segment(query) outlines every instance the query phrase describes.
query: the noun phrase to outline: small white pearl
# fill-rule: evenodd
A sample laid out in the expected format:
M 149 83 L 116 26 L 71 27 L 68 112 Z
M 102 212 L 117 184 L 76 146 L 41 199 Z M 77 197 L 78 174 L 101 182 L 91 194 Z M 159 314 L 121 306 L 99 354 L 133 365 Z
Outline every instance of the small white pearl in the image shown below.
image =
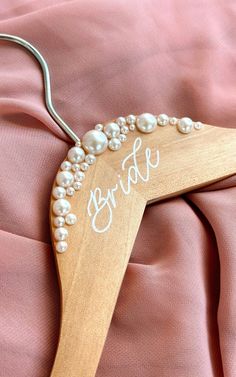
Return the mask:
M 169 119 L 169 117 L 165 114 L 162 114 L 158 115 L 157 119 L 158 125 L 163 126 L 164 126 L 168 125 Z
M 74 180 L 73 176 L 70 172 L 66 171 L 62 171 L 58 173 L 56 177 L 56 181 L 58 185 L 63 187 L 67 187 L 71 186 Z
M 61 227 L 56 229 L 55 228 L 54 234 L 54 238 L 58 241 L 64 241 L 68 236 L 68 232 L 66 228 Z
M 74 176 L 76 182 L 77 181 L 83 181 L 85 177 L 85 174 L 81 171 L 77 171 Z
M 150 133 L 154 131 L 156 129 L 157 125 L 157 120 L 155 116 L 149 113 L 143 113 L 137 117 L 136 123 L 138 130 L 144 133 Z
M 103 129 L 103 125 L 102 124 L 99 124 L 95 125 L 95 130 L 100 131 L 104 130 Z
M 68 161 L 63 161 L 60 167 L 62 169 L 60 170 L 67 171 L 71 170 L 71 168 L 72 164 Z
M 63 217 L 59 216 L 57 217 L 55 217 L 54 220 L 54 226 L 57 227 L 63 227 L 65 223 L 65 219 Z
M 78 171 L 79 169 L 80 171 L 80 164 L 73 164 L 71 170 L 74 172 Z
M 203 123 L 198 121 L 199 122 L 195 122 L 194 124 L 194 128 L 197 130 L 199 130 L 203 128 Z
M 55 215 L 60 216 L 64 216 L 70 212 L 71 206 L 69 202 L 65 199 L 58 199 L 54 202 L 53 207 L 53 211 Z
M 130 132 L 131 131 L 135 131 L 136 127 L 135 124 L 130 124 L 129 127 Z
M 81 167 L 80 165 L 82 171 L 87 171 L 89 167 L 88 163 L 86 162 L 81 163 Z
M 119 137 L 119 139 L 122 143 L 126 141 L 127 140 L 127 136 L 124 134 L 120 134 Z
M 120 130 L 122 134 L 126 134 L 124 135 L 128 134 L 129 130 L 130 129 L 126 126 L 122 126 Z
M 181 133 L 187 134 L 191 132 L 193 128 L 193 123 L 191 119 L 187 117 L 183 117 L 185 118 L 182 118 L 178 121 L 177 128 Z
M 88 154 L 87 156 L 86 154 L 85 161 L 90 165 L 91 165 L 95 163 L 96 159 L 96 157 L 92 154 Z
M 102 132 L 95 130 L 90 130 L 83 136 L 82 143 L 85 150 L 89 153 L 96 155 L 98 155 L 102 153 L 107 149 L 108 141 L 106 135 Z
M 81 147 L 81 140 L 79 139 L 75 144 L 76 147 Z
M 85 153 L 83 149 L 80 147 L 72 147 L 68 152 L 68 158 L 70 162 L 75 163 L 79 163 L 83 161 L 85 157 Z
M 117 138 L 112 138 L 109 142 L 109 149 L 113 151 L 116 151 L 120 149 L 121 147 L 121 141 Z
M 127 123 L 130 125 L 135 123 L 136 121 L 136 116 L 134 115 L 128 115 L 126 118 Z
M 53 197 L 56 199 L 61 199 L 65 197 L 66 195 L 66 191 L 64 187 L 57 186 L 53 188 Z
M 107 123 L 104 127 L 104 132 L 108 138 L 109 139 L 113 138 L 114 137 L 118 137 L 120 133 L 120 129 L 119 125 L 113 122 L 109 122 L 111 123 Z
M 74 195 L 75 191 L 73 187 L 68 187 L 66 191 L 67 195 L 72 197 Z
M 71 213 L 69 214 L 65 217 L 66 224 L 69 225 L 74 225 L 77 221 L 77 216 L 74 214 Z
M 56 243 L 56 249 L 58 253 L 63 253 L 67 250 L 68 246 L 68 245 L 66 241 L 60 241 Z
M 75 183 L 74 181 L 73 187 L 75 190 L 76 191 L 80 190 L 82 186 L 82 183 L 78 181 L 76 181 Z
M 123 117 L 119 117 L 116 119 L 116 123 L 120 126 L 118 127 L 121 127 L 126 125 L 126 119 Z
M 171 117 L 169 120 L 170 125 L 176 125 L 178 123 L 178 119 L 175 117 Z

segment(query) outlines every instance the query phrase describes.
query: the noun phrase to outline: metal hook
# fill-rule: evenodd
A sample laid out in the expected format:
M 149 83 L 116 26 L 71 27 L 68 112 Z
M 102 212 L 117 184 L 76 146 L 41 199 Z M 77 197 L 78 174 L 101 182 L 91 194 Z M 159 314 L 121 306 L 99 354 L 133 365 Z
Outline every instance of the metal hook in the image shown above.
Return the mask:
M 45 60 L 39 51 L 31 44 L 27 41 L 15 35 L 3 34 L 0 33 L 0 39 L 9 41 L 14 42 L 22 46 L 31 52 L 39 62 L 42 69 L 44 81 L 45 94 L 45 98 L 46 106 L 48 111 L 51 116 L 59 126 L 74 142 L 78 142 L 80 139 L 72 130 L 63 120 L 58 114 L 54 108 L 52 101 L 51 94 L 51 89 L 49 69 L 47 64 Z

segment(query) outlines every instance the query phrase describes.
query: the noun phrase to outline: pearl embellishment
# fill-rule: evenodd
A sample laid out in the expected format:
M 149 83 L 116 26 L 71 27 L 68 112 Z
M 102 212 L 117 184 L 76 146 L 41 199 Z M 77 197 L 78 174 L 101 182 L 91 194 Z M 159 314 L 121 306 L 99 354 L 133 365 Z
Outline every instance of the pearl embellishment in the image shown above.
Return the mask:
M 57 242 L 56 245 L 56 249 L 58 253 L 63 253 L 67 250 L 68 246 L 67 242 L 63 241 L 59 241 L 61 242 Z
M 113 151 L 116 151 L 120 149 L 121 147 L 121 142 L 119 138 L 112 138 L 109 142 L 109 149 Z
M 53 188 L 52 195 L 55 200 L 52 206 L 52 210 L 54 215 L 53 222 L 54 227 L 53 232 L 56 251 L 63 254 L 68 248 L 68 241 L 66 241 L 69 235 L 69 227 L 73 225 L 78 221 L 76 215 L 70 212 L 71 208 L 70 198 L 76 194 L 82 187 L 82 183 L 92 166 L 96 161 L 96 156 L 104 152 L 108 148 L 112 151 L 118 151 L 126 140 L 129 132 L 139 131 L 143 133 L 151 133 L 159 126 L 175 125 L 177 130 L 183 134 L 187 134 L 196 129 L 198 133 L 204 126 L 202 122 L 193 122 L 189 117 L 184 117 L 180 119 L 163 114 L 155 115 L 148 113 L 144 113 L 138 116 L 132 115 L 118 117 L 115 121 L 112 121 L 105 124 L 97 124 L 94 129 L 87 132 L 81 141 L 76 142 L 74 147 L 70 148 L 68 152 L 67 157 L 62 163 L 56 177 L 56 186 Z
M 55 215 L 60 216 L 64 216 L 70 212 L 71 206 L 69 202 L 65 199 L 58 199 L 54 202 L 53 207 L 53 211 Z
M 139 115 L 136 122 L 138 130 L 144 133 L 150 133 L 154 131 L 156 129 L 157 125 L 157 120 L 155 116 L 151 114 L 147 113 L 146 113 Z
M 65 197 L 66 195 L 66 191 L 64 187 L 57 186 L 56 188 L 55 186 L 52 193 L 54 198 L 56 199 L 60 199 Z
M 177 127 L 180 132 L 186 134 L 191 132 L 193 127 L 193 123 L 191 119 L 187 117 L 183 117 L 185 118 L 181 118 L 178 122 Z
M 108 141 L 106 136 L 103 132 L 95 130 L 90 130 L 83 136 L 82 143 L 83 146 L 86 151 L 91 154 L 98 155 L 102 153 L 107 149 Z
M 61 228 L 57 228 L 54 233 L 54 236 L 56 240 L 60 241 L 64 241 L 68 236 L 68 232 L 66 228 L 60 227 Z
M 66 188 L 67 187 L 71 186 L 74 180 L 74 178 L 72 174 L 70 172 L 66 171 L 61 171 L 63 172 L 59 172 L 56 177 L 56 181 L 58 185 Z
M 114 137 L 118 137 L 120 133 L 120 128 L 118 124 L 113 122 L 109 122 L 111 123 L 107 123 L 104 127 L 104 131 L 106 135 L 108 138 L 109 139 L 113 138 Z
M 68 158 L 70 162 L 75 163 L 79 163 L 83 161 L 85 156 L 85 154 L 84 150 L 80 147 L 74 147 L 70 149 L 68 153 Z

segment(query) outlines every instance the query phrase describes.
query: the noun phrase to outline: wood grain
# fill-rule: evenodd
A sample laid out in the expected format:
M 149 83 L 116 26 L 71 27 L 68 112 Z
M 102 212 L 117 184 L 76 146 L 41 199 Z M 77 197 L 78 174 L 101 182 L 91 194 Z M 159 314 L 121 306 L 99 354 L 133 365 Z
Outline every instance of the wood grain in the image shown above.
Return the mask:
M 68 251 L 62 255 L 55 252 L 61 289 L 61 329 L 58 349 L 51 377 L 94 377 L 96 372 L 121 285 L 143 214 L 146 204 L 152 202 L 175 196 L 213 182 L 236 173 L 236 131 L 232 129 L 227 129 L 205 125 L 203 130 L 195 131 L 190 134 L 185 135 L 178 133 L 175 127 L 159 127 L 155 133 L 141 135 L 136 131 L 128 134 L 128 140 L 118 152 L 106 151 L 88 171 L 81 191 L 70 200 L 74 212 L 79 218 L 78 224 L 69 228 Z M 149 182 L 145 183 L 141 181 L 132 186 L 130 195 L 124 195 L 120 189 L 116 191 L 116 201 L 117 205 L 113 212 L 113 221 L 109 230 L 105 233 L 96 233 L 91 226 L 91 219 L 88 215 L 87 208 L 91 190 L 98 186 L 105 192 L 117 182 L 117 173 L 125 180 L 125 172 L 121 170 L 121 162 L 130 152 L 136 136 L 141 136 L 143 144 L 138 157 L 140 169 L 145 171 L 145 156 L 143 152 L 148 146 L 154 153 L 158 148 L 160 155 L 160 163 L 157 169 L 152 170 Z M 52 221 L 52 206 L 55 199 L 51 198 L 51 205 L 50 216 Z M 52 233 L 55 228 L 51 225 Z

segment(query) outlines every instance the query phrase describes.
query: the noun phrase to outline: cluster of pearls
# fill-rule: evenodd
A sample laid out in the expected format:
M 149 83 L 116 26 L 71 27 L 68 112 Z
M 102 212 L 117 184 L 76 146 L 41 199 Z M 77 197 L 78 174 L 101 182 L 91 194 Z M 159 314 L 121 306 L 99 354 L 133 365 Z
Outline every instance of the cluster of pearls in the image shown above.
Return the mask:
M 158 126 L 163 127 L 168 125 L 175 126 L 179 132 L 186 134 L 190 133 L 193 129 L 200 130 L 204 125 L 200 122 L 193 122 L 190 118 L 186 117 L 179 119 L 175 117 L 170 117 L 165 114 L 154 115 L 149 113 L 144 113 L 138 116 L 132 115 L 125 117 L 119 117 L 114 121 L 108 122 L 104 124 L 97 124 L 94 129 L 89 131 L 83 136 L 82 141 L 78 141 L 75 146 L 71 148 L 68 152 L 66 160 L 61 163 L 60 170 L 56 177 L 56 184 L 53 190 L 52 194 L 55 200 L 53 204 L 54 224 L 54 239 L 56 243 L 56 248 L 57 252 L 62 253 L 66 251 L 68 247 L 67 240 L 69 234 L 67 227 L 73 225 L 77 222 L 77 218 L 75 214 L 71 213 L 71 205 L 67 197 L 72 197 L 76 191 L 80 190 L 83 182 L 85 178 L 85 174 L 88 170 L 90 166 L 94 164 L 96 160 L 96 156 L 102 154 L 107 148 L 112 151 L 116 151 L 120 149 L 122 145 L 127 139 L 128 133 L 137 130 L 143 133 L 152 133 Z

